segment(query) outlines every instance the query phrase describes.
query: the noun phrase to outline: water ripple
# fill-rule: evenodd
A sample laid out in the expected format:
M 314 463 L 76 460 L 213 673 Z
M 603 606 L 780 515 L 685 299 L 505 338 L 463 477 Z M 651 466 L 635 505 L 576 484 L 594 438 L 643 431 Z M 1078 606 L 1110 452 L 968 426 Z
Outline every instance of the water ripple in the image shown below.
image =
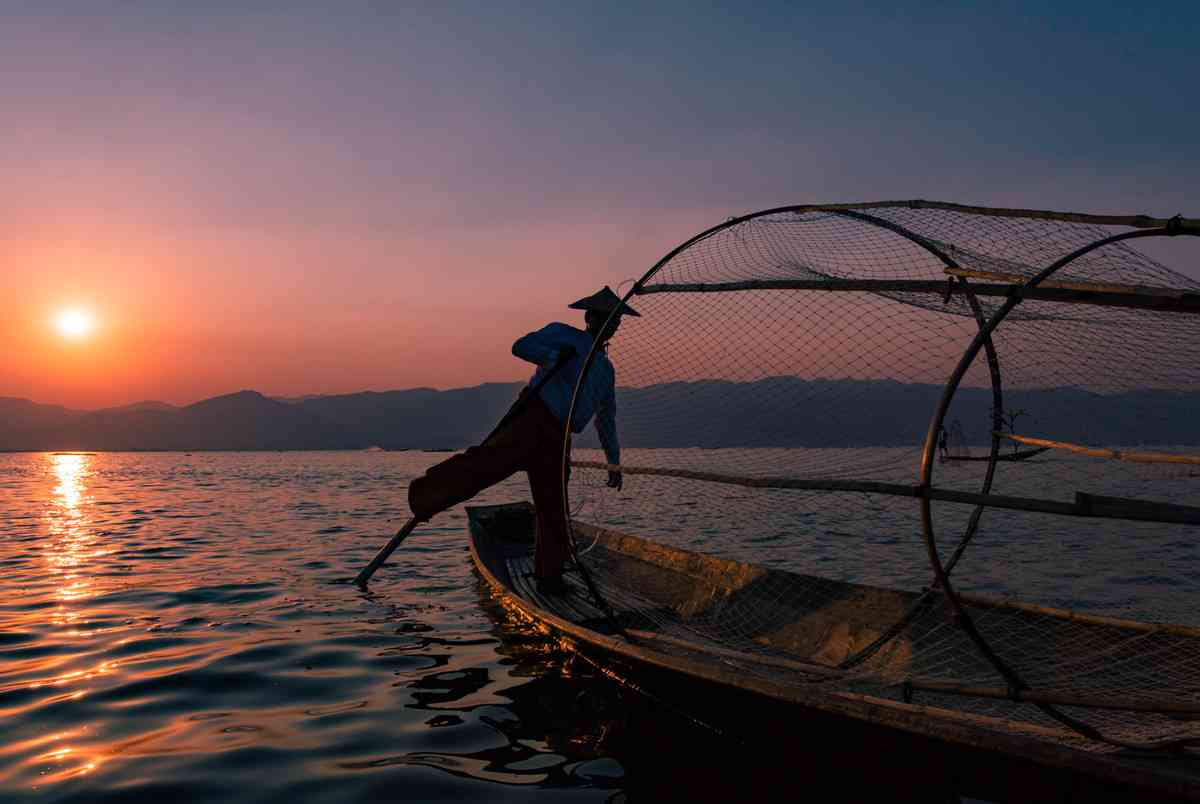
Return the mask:
M 439 457 L 412 453 L 0 455 L 5 498 L 0 510 L 0 714 L 6 729 L 0 748 L 0 799 L 91 800 L 348 800 L 405 794 L 422 800 L 507 798 L 515 791 L 603 801 L 622 783 L 621 765 L 607 756 L 601 721 L 589 738 L 565 746 L 547 727 L 549 713 L 583 688 L 608 685 L 605 679 L 566 680 L 527 694 L 547 667 L 548 644 L 535 634 L 516 647 L 494 621 L 503 610 L 485 611 L 464 547 L 461 513 L 419 534 L 376 577 L 368 594 L 346 582 L 399 524 L 407 480 Z M 495 501 L 526 497 L 516 478 L 489 493 Z M 607 761 L 610 774 L 580 772 L 592 761 Z

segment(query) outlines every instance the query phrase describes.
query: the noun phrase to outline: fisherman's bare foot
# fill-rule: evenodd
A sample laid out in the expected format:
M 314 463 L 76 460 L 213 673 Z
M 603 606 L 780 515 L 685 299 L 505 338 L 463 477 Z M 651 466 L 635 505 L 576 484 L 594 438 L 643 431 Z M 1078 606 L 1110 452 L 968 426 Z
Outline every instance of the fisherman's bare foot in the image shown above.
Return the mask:
M 561 574 L 542 578 L 535 576 L 536 586 L 539 593 L 544 595 L 553 596 L 565 596 L 570 594 L 570 588 L 565 582 Z

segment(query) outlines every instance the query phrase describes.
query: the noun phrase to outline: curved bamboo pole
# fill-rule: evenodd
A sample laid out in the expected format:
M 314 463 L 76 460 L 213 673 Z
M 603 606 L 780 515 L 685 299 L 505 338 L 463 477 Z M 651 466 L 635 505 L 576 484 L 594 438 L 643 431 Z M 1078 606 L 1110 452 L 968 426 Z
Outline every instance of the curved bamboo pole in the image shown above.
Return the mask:
M 1010 687 L 1016 690 L 1030 690 L 1029 684 L 994 651 L 978 630 L 952 585 L 938 551 L 934 530 L 930 498 L 922 497 L 920 504 L 922 526 L 929 559 L 934 570 L 937 584 L 942 588 L 955 619 L 969 638 Z M 931 483 L 933 460 L 938 430 L 943 424 L 951 401 L 968 369 L 991 334 L 1007 316 L 1022 300 L 1021 295 L 1012 295 L 993 315 L 968 346 L 947 383 L 941 399 L 929 424 L 920 469 L 921 488 L 928 489 Z M 1024 289 L 1035 288 L 1061 268 L 1091 251 L 1113 243 L 1135 238 L 1177 234 L 1177 227 L 1169 227 L 1121 233 L 1093 242 L 1057 260 L 1027 282 Z M 1116 745 L 1129 745 L 1106 737 L 1095 728 L 1054 708 L 1052 704 L 1038 703 L 1038 707 L 1052 718 L 1088 737 Z M 1200 229 L 1189 233 L 1200 234 Z
M 915 200 L 904 202 L 886 202 L 778 207 L 731 219 L 698 234 L 673 249 L 646 272 L 630 289 L 609 316 L 608 321 L 619 315 L 629 299 L 640 291 L 655 274 L 681 252 L 721 231 L 753 219 L 773 214 L 824 211 L 833 212 L 892 207 L 927 208 L 1001 217 L 1056 220 L 1111 226 L 1126 226 L 1144 230 L 1123 233 L 1096 241 L 1060 259 L 1022 286 L 1014 286 L 1006 301 L 974 338 L 946 386 L 943 397 L 930 422 L 920 469 L 921 518 L 928 555 L 934 570 L 936 583 L 942 588 L 959 625 L 1012 688 L 1028 690 L 1029 685 L 995 653 L 976 628 L 955 592 L 939 554 L 934 533 L 930 501 L 932 461 L 938 427 L 942 425 L 950 402 L 970 365 L 991 333 L 1026 294 L 1064 265 L 1096 248 L 1133 237 L 1184 234 L 1200 236 L 1200 222 L 1179 217 L 1165 220 L 1139 216 L 1092 216 L 1045 211 L 974 207 L 952 204 Z M 1058 711 L 1048 704 L 1037 704 L 1047 714 L 1085 736 L 1118 745 L 1087 724 Z M 574 389 L 565 426 L 569 427 L 584 380 L 599 348 L 599 343 L 594 343 L 585 359 Z M 563 509 L 569 511 L 565 481 L 570 459 L 565 444 L 561 462 L 564 480 Z M 1042 293 L 1051 291 L 1068 294 L 1063 300 L 1075 300 L 1072 295 L 1085 292 L 1067 289 L 1048 289 Z
M 992 410 L 993 432 L 1002 428 L 1003 397 L 1002 381 L 999 358 L 990 334 L 983 343 L 989 369 L 993 394 L 993 406 Z M 946 574 L 952 572 L 977 530 L 985 505 L 981 504 L 975 509 L 970 518 L 963 537 L 946 565 Z M 1000 440 L 993 434 L 984 481 L 981 485 L 980 493 L 989 494 L 993 483 L 999 455 Z M 982 308 L 971 286 L 966 278 L 959 278 L 958 282 L 963 289 L 978 327 L 981 331 L 987 326 Z

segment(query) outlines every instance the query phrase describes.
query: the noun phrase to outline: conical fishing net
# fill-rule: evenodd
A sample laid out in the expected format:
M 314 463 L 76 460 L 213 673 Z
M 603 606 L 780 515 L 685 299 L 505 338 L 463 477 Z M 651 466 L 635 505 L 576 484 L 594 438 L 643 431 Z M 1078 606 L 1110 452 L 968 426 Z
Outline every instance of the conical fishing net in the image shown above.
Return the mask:
M 656 644 L 704 651 L 738 672 L 826 693 L 912 701 L 973 723 L 1102 751 L 1200 742 L 1200 499 L 1200 284 L 1140 251 L 1143 243 L 1192 255 L 1196 222 L 977 209 L 924 201 L 781 209 L 730 221 L 678 248 L 636 284 L 625 299 L 642 317 L 625 319 L 609 350 L 617 372 L 617 416 L 624 485 L 620 492 L 605 487 L 609 467 L 592 436 L 575 439 L 568 495 L 578 556 L 617 616 Z M 717 558 L 704 573 L 659 573 L 616 566 L 606 545 L 614 532 Z

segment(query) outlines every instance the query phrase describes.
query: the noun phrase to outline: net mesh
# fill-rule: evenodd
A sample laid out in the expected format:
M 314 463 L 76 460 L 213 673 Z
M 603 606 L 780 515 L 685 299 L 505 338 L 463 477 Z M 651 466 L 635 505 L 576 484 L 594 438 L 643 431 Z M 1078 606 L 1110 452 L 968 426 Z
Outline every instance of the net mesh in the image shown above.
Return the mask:
M 860 209 L 791 209 L 734 221 L 678 251 L 638 284 L 627 300 L 642 316 L 625 319 L 609 350 L 618 378 L 617 407 L 624 485 L 620 493 L 604 487 L 609 467 L 593 436 L 576 438 L 568 493 L 579 560 L 603 573 L 607 554 L 596 526 L 729 561 L 704 592 L 666 589 L 668 576 L 613 569 L 603 577 L 608 604 L 675 644 L 703 649 L 741 672 L 833 694 L 863 693 L 941 707 L 978 724 L 1101 751 L 1178 744 L 1200 739 L 1200 696 L 1200 634 L 1195 500 L 1200 467 L 1200 314 L 1162 309 L 1163 298 L 1184 306 L 1200 285 L 1141 252 L 1135 240 L 1104 244 L 1064 264 L 1010 311 L 1008 292 L 1065 258 L 1130 227 L 894 204 Z M 962 688 L 1021 689 L 1053 698 L 1052 706 L 965 693 Z M 948 382 L 987 321 L 1000 320 L 956 383 Z M 953 598 L 940 586 L 927 546 L 930 539 L 953 584 Z M 925 440 L 933 427 L 928 484 L 921 483 Z M 926 486 L 942 494 L 924 502 L 917 494 Z

